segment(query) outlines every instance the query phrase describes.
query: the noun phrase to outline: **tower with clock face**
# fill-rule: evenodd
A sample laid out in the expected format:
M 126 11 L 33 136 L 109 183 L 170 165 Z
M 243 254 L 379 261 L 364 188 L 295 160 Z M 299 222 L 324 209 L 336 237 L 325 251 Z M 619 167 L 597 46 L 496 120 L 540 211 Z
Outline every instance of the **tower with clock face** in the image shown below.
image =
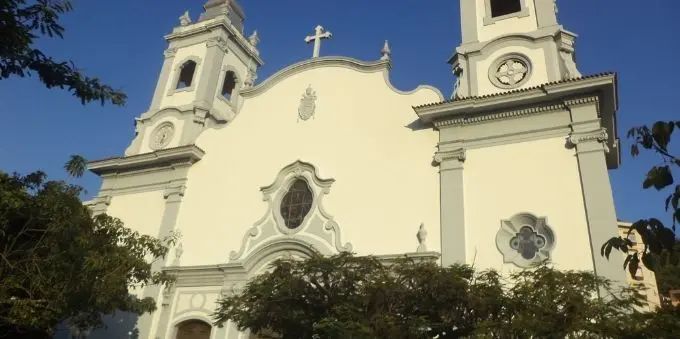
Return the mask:
M 193 144 L 200 134 L 205 130 L 222 128 L 238 113 L 242 104 L 239 100 L 239 92 L 252 86 L 256 78 L 257 68 L 263 64 L 256 46 L 259 40 L 256 30 L 247 37 L 244 32 L 244 13 L 240 5 L 235 1 L 209 1 L 204 6 L 205 10 L 198 19 L 199 27 L 193 22 L 187 12 L 180 18 L 180 25 L 165 37 L 168 42 L 159 78 L 149 110 L 141 115 L 135 122 L 135 138 L 124 154 L 128 156 Z

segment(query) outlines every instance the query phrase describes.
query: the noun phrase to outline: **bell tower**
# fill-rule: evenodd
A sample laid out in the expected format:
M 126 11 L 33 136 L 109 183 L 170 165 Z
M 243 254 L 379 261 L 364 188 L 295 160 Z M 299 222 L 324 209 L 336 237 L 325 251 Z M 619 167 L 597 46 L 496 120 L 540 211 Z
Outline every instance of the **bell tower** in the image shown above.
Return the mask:
M 556 0 L 462 0 L 460 4 L 462 41 L 455 54 L 449 61 L 453 68 L 453 72 L 457 79 L 453 97 L 458 98 L 491 94 L 519 89 L 582 76 L 575 65 L 574 43 L 576 35 L 564 29 L 557 21 L 557 9 Z
M 567 31 L 557 22 L 556 0 L 460 0 L 462 42 L 450 60 L 457 81 L 451 100 L 414 107 L 422 123 L 439 131 L 439 140 L 432 164 L 438 167 L 440 178 L 440 216 L 442 264 L 465 263 L 506 272 L 528 268 L 547 259 L 562 269 L 590 270 L 613 281 L 625 283 L 622 256 L 613 254 L 608 258 L 601 256 L 600 249 L 607 240 L 618 235 L 618 224 L 608 170 L 617 168 L 620 162 L 616 118 L 618 106 L 616 73 L 581 75 L 576 66 L 574 54 L 575 34 Z
M 241 104 L 239 94 L 242 89 L 252 87 L 257 77 L 257 68 L 263 64 L 257 48 L 259 40 L 257 31 L 253 31 L 247 38 L 244 34 L 244 11 L 236 0 L 208 0 L 198 20 L 194 23 L 188 11 L 179 17 L 179 25 L 173 29 L 171 33 L 165 36 L 168 46 L 164 52 L 164 60 L 153 97 L 149 109 L 135 120 L 135 138 L 125 152 L 126 156 L 141 154 L 169 148 L 192 145 L 203 130 L 210 128 L 220 128 L 227 124 L 239 112 Z

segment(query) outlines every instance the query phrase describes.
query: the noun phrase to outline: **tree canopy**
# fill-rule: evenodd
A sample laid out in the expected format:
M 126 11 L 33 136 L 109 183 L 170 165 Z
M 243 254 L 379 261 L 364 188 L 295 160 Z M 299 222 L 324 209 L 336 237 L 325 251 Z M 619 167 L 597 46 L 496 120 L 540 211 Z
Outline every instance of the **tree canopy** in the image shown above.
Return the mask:
M 141 299 L 130 293 L 131 289 L 150 284 L 165 284 L 172 280 L 167 274 L 152 271 L 149 258 L 156 260 L 164 257 L 175 238 L 158 239 L 140 234 L 125 227 L 121 221 L 106 215 L 93 216 L 88 207 L 83 205 L 79 197 L 82 188 L 57 181 L 47 181 L 45 173 L 37 172 L 26 175 L 0 173 L 0 282 L 0 333 L 13 337 L 51 338 L 57 325 L 67 320 L 71 326 L 82 328 L 95 328 L 102 325 L 102 316 L 118 311 L 142 313 L 155 310 L 155 301 L 151 298 Z
M 72 10 L 72 0 L 0 0 L 0 80 L 15 76 L 23 77 L 32 74 L 36 74 L 42 83 L 48 88 L 60 88 L 68 90 L 84 104 L 92 101 L 109 102 L 116 105 L 123 105 L 126 99 L 126 95 L 101 82 L 99 79 L 86 76 L 78 70 L 72 61 L 56 61 L 51 57 L 35 47 L 35 42 L 39 37 L 52 38 L 57 37 L 62 39 L 65 29 L 59 22 L 60 15 Z
M 512 273 L 505 278 L 495 270 L 478 271 L 467 265 L 441 266 L 434 262 L 403 258 L 392 264 L 385 264 L 373 257 L 358 257 L 345 253 L 330 257 L 315 256 L 307 260 L 276 260 L 268 272 L 254 278 L 243 289 L 222 297 L 213 316 L 216 325 L 221 326 L 231 319 L 242 331 L 248 329 L 261 337 L 289 338 L 471 338 L 618 338 L 655 337 L 651 327 L 660 324 L 665 326 L 658 339 L 670 334 L 680 335 L 680 325 L 673 317 L 678 311 L 670 308 L 662 315 L 637 311 L 642 304 L 639 292 L 632 288 L 621 288 L 590 272 L 560 271 L 545 265 Z M 609 292 L 610 297 L 600 298 L 596 292 L 600 287 Z

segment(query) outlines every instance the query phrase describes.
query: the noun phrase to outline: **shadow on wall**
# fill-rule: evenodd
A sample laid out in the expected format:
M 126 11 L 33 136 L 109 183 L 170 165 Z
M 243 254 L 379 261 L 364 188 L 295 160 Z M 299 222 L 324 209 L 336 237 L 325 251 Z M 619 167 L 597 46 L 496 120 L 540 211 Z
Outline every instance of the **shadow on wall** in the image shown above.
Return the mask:
M 74 336 L 69 329 L 68 324 L 64 324 L 57 330 L 53 339 L 121 339 L 138 339 L 139 337 L 137 326 L 139 316 L 137 314 L 128 312 L 119 312 L 112 316 L 105 316 L 103 320 L 106 327 L 93 331 L 86 335 Z

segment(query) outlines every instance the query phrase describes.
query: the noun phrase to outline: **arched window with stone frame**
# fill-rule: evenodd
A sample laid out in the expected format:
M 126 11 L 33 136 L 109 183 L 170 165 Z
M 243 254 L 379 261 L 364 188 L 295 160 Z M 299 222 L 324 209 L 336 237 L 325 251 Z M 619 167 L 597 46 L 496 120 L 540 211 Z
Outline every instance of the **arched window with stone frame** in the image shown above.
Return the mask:
M 221 75 L 219 91 L 217 97 L 231 106 L 236 107 L 238 97 L 243 81 L 236 69 L 231 66 L 227 65 L 222 68 Z
M 206 322 L 202 320 L 194 319 L 190 319 L 182 322 L 177 325 L 175 339 L 211 339 L 212 326 Z
M 168 95 L 171 95 L 177 92 L 188 91 L 192 91 L 196 86 L 198 70 L 201 63 L 201 58 L 194 56 L 189 56 L 178 63 L 174 71 L 174 75 Z

